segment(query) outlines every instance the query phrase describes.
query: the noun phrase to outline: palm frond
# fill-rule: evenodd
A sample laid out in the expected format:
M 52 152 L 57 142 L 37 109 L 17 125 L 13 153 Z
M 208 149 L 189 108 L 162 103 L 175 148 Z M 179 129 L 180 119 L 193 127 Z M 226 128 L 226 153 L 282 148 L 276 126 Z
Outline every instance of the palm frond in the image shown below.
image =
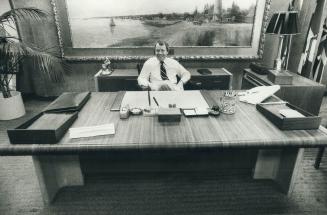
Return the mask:
M 32 19 L 33 20 L 40 21 L 47 17 L 48 17 L 49 14 L 37 8 L 32 7 L 28 7 L 26 8 L 20 8 L 12 9 L 4 13 L 0 16 L 0 21 L 1 23 L 6 22 L 14 22 L 17 20 L 21 21 L 22 20 L 28 20 Z
M 42 50 L 31 44 L 27 44 L 23 42 L 19 42 L 19 43 L 8 40 L 8 42 L 0 45 L 0 53 L 1 61 L 7 59 L 12 63 L 14 58 L 18 61 L 24 60 L 28 60 L 32 62 L 34 67 L 39 69 L 40 71 L 48 76 L 50 80 L 57 82 L 63 80 L 63 73 L 69 71 L 69 67 L 62 60 L 62 59 L 52 55 L 47 52 Z

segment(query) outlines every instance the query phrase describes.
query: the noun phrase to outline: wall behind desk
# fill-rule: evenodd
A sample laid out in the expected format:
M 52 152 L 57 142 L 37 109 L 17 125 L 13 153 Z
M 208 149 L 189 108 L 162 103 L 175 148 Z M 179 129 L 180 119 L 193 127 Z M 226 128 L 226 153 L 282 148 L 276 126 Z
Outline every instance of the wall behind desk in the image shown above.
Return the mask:
M 94 91 L 95 87 L 93 77 L 99 70 L 102 62 L 98 61 L 84 61 L 82 62 L 69 62 L 71 69 L 71 74 L 65 76 L 65 82 L 57 83 L 53 83 L 48 80 L 49 79 L 26 63 L 24 66 L 24 72 L 18 78 L 19 83 L 18 84 L 19 90 L 25 93 L 34 93 L 40 96 L 55 96 L 60 94 L 65 91 Z M 51 16 L 49 21 L 44 24 L 32 24 L 32 29 L 20 26 L 20 30 L 22 38 L 25 41 L 32 42 L 41 47 L 57 46 L 55 52 L 60 54 L 57 32 L 53 16 Z M 241 89 L 241 81 L 243 74 L 243 69 L 248 67 L 250 62 L 254 60 L 234 59 L 232 60 L 227 60 L 189 61 L 181 62 L 186 68 L 191 67 L 198 67 L 202 68 L 211 67 L 215 67 L 219 68 L 223 67 L 233 74 L 233 89 Z M 33 6 L 48 11 L 53 14 L 52 8 L 50 0 L 45 0 L 41 1 L 37 0 L 11 0 L 15 8 Z M 269 54 L 264 54 L 263 59 L 258 60 L 264 62 L 272 62 L 276 55 L 274 47 L 276 47 L 278 43 L 278 37 L 274 38 L 269 38 L 265 42 L 265 50 L 268 50 Z M 270 14 L 273 12 L 282 8 L 287 8 L 288 2 L 281 0 L 273 0 L 271 4 Z M 136 68 L 137 62 L 130 61 L 128 62 L 113 62 L 117 68 Z

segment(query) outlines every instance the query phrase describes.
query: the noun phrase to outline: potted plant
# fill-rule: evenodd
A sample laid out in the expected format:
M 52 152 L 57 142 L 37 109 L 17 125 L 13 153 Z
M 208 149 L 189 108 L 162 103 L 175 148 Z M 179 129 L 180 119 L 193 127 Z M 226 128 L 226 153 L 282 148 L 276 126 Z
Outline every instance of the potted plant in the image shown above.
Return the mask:
M 18 37 L 9 32 L 10 29 L 16 29 L 17 21 L 37 21 L 39 22 L 47 18 L 47 13 L 37 8 L 27 7 L 29 8 L 20 8 L 12 9 L 0 15 L 0 92 L 1 90 L 0 99 L 0 120 L 7 120 L 17 118 L 22 116 L 26 113 L 20 92 L 12 91 L 9 84 L 13 76 L 19 72 L 19 65 L 25 61 L 27 63 L 31 63 L 35 69 L 37 69 L 48 76 L 51 81 L 59 81 L 63 80 L 63 73 L 67 68 L 61 59 L 50 53 L 49 50 L 41 49 L 32 44 L 28 44 L 24 42 Z

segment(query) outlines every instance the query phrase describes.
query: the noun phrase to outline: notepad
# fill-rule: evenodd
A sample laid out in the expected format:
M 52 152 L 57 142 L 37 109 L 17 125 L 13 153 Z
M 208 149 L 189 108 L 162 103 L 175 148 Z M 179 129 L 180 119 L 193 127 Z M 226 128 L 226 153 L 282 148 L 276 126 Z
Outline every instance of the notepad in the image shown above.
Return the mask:
M 292 118 L 305 117 L 304 115 L 297 111 L 292 109 L 283 109 L 279 110 L 279 113 L 283 116 L 288 118 Z
M 185 116 L 205 116 L 209 114 L 208 111 L 208 109 L 206 108 L 194 108 L 192 109 L 182 109 L 183 112 Z
M 115 134 L 115 128 L 113 123 L 109 123 L 111 124 L 98 125 L 94 126 L 80 127 L 70 128 L 69 130 L 69 134 L 70 138 L 76 138 L 89 137 L 105 135 Z

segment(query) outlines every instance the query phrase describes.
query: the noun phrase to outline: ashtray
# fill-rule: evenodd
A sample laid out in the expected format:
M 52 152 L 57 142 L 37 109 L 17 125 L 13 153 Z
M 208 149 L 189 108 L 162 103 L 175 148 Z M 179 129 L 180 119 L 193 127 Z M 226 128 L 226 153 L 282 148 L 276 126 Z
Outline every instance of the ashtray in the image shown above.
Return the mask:
M 130 111 L 132 115 L 138 115 L 142 114 L 142 109 L 138 108 L 131 108 Z
M 208 111 L 209 115 L 218 116 L 220 115 L 220 109 L 218 105 L 213 105 L 212 107 L 208 109 Z
M 216 111 L 211 109 L 208 110 L 209 115 L 215 116 L 219 116 L 220 115 L 220 111 Z

